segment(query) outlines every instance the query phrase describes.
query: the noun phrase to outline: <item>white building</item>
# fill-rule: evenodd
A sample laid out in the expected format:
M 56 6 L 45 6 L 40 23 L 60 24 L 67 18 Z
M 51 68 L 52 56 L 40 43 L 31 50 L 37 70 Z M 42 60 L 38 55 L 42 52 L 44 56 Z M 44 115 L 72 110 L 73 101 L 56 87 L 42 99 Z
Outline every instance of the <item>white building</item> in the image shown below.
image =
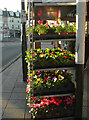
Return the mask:
M 20 12 L 19 11 L 15 12 L 11 11 L 7 11 L 7 9 L 3 10 L 0 9 L 0 41 L 7 37 L 20 37 L 21 25 Z
M 0 8 L 0 41 L 2 41 L 3 37 L 3 12 Z

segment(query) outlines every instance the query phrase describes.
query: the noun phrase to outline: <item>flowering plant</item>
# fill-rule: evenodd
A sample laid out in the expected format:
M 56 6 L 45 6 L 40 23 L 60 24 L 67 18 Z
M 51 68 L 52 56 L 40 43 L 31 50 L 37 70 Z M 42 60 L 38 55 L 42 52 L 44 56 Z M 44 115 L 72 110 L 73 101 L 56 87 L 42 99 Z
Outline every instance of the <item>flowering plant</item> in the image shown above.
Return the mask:
M 56 27 L 56 31 L 54 32 L 58 33 L 67 32 L 67 28 L 68 29 L 64 24 L 62 26 L 58 26 Z
M 33 35 L 39 34 L 37 32 L 37 29 L 34 25 L 33 28 Z M 27 36 L 29 33 L 29 26 L 26 31 Z M 30 32 L 32 32 L 32 29 L 30 29 Z
M 29 93 L 32 87 L 32 89 L 35 95 L 39 95 L 50 94 L 64 93 L 68 92 L 66 93 L 71 92 L 69 93 L 74 92 L 74 85 L 71 80 L 71 78 L 72 74 L 67 70 L 52 70 L 50 71 L 33 71 L 33 73 L 29 74 L 30 78 L 28 76 L 28 82 L 29 80 L 28 85 L 29 83 L 30 87 L 27 87 L 27 92 Z M 33 76 L 33 77 L 30 76 L 34 75 Z
M 76 32 L 76 25 L 74 24 L 70 25 L 69 24 L 67 31 L 69 33 Z
M 73 108 L 74 100 L 74 96 L 64 96 L 66 97 L 60 96 L 62 97 L 43 97 L 37 98 L 33 97 L 29 97 L 30 101 L 28 103 L 29 107 L 31 107 L 31 112 L 32 118 L 37 118 L 35 119 L 40 118 L 45 118 L 60 117 L 69 116 L 71 115 L 72 117 L 73 113 Z
M 76 56 L 69 51 L 60 49 L 61 48 L 53 49 L 48 49 L 48 48 L 44 50 L 38 49 L 32 50 L 34 51 L 30 50 L 26 51 L 27 56 L 26 57 L 26 61 L 28 62 L 32 62 L 33 59 L 33 67 L 36 68 L 46 68 L 44 67 L 48 68 L 53 67 L 68 66 L 74 65 L 75 57 Z M 33 53 L 33 57 L 29 54 L 32 53 Z
M 44 25 L 37 24 L 36 29 L 37 27 L 37 31 L 39 35 L 42 34 L 46 34 L 47 32 L 47 27 L 48 26 Z

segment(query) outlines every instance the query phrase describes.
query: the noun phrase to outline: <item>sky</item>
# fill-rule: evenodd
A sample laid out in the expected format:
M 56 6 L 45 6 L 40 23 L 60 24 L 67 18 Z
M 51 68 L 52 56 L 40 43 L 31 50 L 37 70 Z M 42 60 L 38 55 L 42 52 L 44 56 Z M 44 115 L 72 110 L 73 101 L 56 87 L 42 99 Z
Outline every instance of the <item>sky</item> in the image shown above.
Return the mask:
M 21 0 L 0 0 L 0 9 L 4 10 L 4 8 L 7 8 L 8 11 L 12 11 L 16 12 L 17 10 L 21 11 Z M 27 0 L 25 0 L 25 1 L 26 1 Z M 26 2 L 25 3 L 26 5 Z M 26 7 L 25 6 L 25 8 L 26 8 Z

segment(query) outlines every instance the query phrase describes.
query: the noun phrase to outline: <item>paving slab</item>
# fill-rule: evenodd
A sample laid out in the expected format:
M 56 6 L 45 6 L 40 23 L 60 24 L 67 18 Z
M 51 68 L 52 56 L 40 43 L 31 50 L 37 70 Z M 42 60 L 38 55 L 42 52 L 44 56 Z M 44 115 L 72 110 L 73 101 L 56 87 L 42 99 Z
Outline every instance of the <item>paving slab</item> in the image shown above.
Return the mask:
M 18 100 L 20 99 L 21 101 L 22 99 L 25 100 L 26 98 L 26 93 L 21 93 L 23 92 L 19 93 L 21 92 L 17 93 L 18 92 L 13 92 L 10 99 L 13 100 L 19 99 Z
M 9 109 L 7 108 L 6 108 L 3 115 L 3 118 L 13 118 L 17 119 L 20 118 L 24 118 L 24 115 L 25 109 L 17 109 L 13 108 L 15 109 L 11 108 Z
M 16 109 L 24 109 L 26 106 L 26 100 L 22 99 L 20 100 L 16 99 L 12 100 L 10 99 L 7 105 L 7 110 L 8 108 L 11 109 L 9 108 Z

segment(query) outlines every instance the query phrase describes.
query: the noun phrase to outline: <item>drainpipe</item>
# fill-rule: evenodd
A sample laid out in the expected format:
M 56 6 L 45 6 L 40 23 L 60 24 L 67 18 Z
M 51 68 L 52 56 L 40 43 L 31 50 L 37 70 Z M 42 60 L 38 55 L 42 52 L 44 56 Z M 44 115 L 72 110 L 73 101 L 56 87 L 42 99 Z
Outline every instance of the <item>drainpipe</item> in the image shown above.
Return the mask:
M 75 120 L 82 120 L 82 114 L 83 98 L 83 92 L 84 76 L 84 63 L 85 59 L 84 61 L 85 57 L 85 29 L 86 13 L 86 2 L 82 0 L 81 2 L 81 0 L 77 0 L 76 7 L 76 11 L 77 9 L 76 14 L 76 61 L 75 59 L 76 63 L 76 94 L 75 109 Z

